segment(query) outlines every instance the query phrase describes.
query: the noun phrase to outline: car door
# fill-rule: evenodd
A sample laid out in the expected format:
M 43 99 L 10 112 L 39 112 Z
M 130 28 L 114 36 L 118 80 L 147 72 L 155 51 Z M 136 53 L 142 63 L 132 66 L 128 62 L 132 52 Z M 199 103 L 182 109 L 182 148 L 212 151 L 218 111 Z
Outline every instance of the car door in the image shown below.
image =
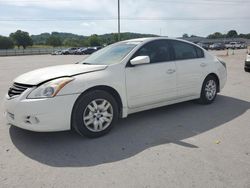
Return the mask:
M 183 98 L 187 97 L 196 96 L 200 94 L 201 88 L 203 81 L 206 67 L 208 65 L 206 61 L 204 61 L 204 54 L 203 50 L 194 45 L 185 42 L 172 40 L 172 44 L 175 56 L 175 60 L 177 73 L 177 79 L 178 97 Z
M 167 40 L 158 40 L 147 43 L 143 46 L 135 53 L 131 59 L 140 56 L 149 56 L 150 60 L 150 64 L 144 64 L 140 65 L 132 66 L 128 63 L 128 64 L 125 70 L 126 74 L 126 78 L 127 98 L 129 108 L 135 108 L 153 104 L 158 103 L 165 101 L 174 99 L 177 93 L 176 88 L 176 69 L 175 64 L 173 61 L 173 54 L 171 53 L 170 42 Z

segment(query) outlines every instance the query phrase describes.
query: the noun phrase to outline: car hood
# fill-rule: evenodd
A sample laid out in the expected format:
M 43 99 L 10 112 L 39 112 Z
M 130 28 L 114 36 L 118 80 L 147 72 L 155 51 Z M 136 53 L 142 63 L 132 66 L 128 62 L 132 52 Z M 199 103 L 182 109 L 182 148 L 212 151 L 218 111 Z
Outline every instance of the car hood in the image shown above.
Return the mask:
M 68 65 L 64 65 L 54 66 L 38 69 L 30 72 L 24 73 L 26 74 L 21 75 L 14 80 L 14 82 L 19 83 L 30 85 L 37 85 L 48 80 L 66 76 L 71 76 L 97 71 L 103 70 L 108 66 L 106 65 L 92 65 L 74 64 L 70 64 Z

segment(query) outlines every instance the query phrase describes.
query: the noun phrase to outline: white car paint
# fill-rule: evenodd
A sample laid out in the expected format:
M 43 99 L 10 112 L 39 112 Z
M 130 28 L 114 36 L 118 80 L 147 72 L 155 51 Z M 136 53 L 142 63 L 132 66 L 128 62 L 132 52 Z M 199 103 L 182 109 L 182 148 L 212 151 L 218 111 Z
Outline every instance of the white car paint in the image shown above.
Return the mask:
M 86 73 L 104 69 L 108 66 L 104 65 L 87 65 L 83 66 L 78 64 L 72 64 L 68 65 L 64 65 L 54 66 L 38 69 L 24 74 L 18 77 L 14 80 L 14 82 L 19 83 L 23 83 L 31 85 L 36 85 L 42 82 L 56 78 L 66 76 L 70 76 L 85 73 Z
M 248 55 L 247 53 L 246 62 L 250 62 L 250 52 Z
M 176 72 L 168 74 L 167 70 L 176 70 L 175 63 L 173 62 L 169 62 L 165 63 L 152 64 L 145 66 L 139 66 L 136 68 L 132 67 L 128 67 L 125 69 L 126 79 L 126 83 L 127 99 L 128 107 L 132 109 L 144 106 L 150 105 L 164 101 L 175 99 L 177 97 L 176 84 Z
M 138 43 L 138 45 L 132 50 L 119 62 L 109 65 L 89 65 L 77 64 L 49 67 L 29 72 L 20 76 L 13 81 L 22 84 L 35 85 L 25 91 L 21 95 L 11 98 L 7 93 L 4 103 L 5 114 L 9 123 L 16 126 L 29 130 L 43 132 L 69 130 L 71 129 L 71 113 L 75 102 L 81 94 L 91 88 L 98 86 L 107 86 L 114 89 L 119 95 L 122 103 L 122 112 L 121 116 L 124 118 L 130 114 L 140 111 L 193 99 L 199 98 L 203 81 L 208 74 L 212 73 L 218 76 L 220 84 L 220 90 L 224 87 L 227 75 L 225 67 L 220 63 L 218 59 L 211 55 L 203 49 L 205 57 L 197 59 L 173 61 L 145 65 L 140 65 L 133 67 L 127 67 L 126 65 L 137 50 L 147 43 L 158 39 L 167 40 L 170 39 L 162 37 L 160 38 L 150 38 L 129 40 L 124 42 L 131 43 Z M 33 99 L 29 99 L 28 96 L 39 84 L 56 78 L 70 76 L 75 79 L 63 87 L 55 97 L 51 98 Z M 27 117 L 32 117 L 30 122 L 26 123 Z

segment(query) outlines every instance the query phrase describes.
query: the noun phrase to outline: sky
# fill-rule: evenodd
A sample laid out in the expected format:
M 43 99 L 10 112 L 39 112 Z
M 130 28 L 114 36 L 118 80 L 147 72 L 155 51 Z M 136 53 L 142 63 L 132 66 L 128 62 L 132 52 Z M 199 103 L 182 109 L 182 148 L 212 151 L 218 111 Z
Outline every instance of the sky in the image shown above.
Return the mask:
M 154 34 L 172 37 L 178 37 L 185 33 L 201 36 L 206 36 L 217 31 L 223 33 L 235 28 L 239 33 L 250 33 L 250 0 L 120 0 L 121 14 L 121 32 L 130 32 Z M 0 0 L 0 35 L 8 36 L 10 33 L 20 29 L 28 32 L 31 34 L 39 34 L 45 32 L 50 32 L 54 31 L 63 32 L 68 32 L 87 36 L 93 34 L 100 34 L 117 32 L 117 4 L 118 0 Z

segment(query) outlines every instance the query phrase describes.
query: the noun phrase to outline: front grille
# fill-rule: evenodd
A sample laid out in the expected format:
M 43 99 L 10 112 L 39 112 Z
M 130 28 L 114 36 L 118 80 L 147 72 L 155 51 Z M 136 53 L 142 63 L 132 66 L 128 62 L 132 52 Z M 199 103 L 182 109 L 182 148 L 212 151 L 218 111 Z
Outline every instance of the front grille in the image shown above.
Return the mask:
M 8 93 L 9 97 L 12 97 L 20 95 L 27 89 L 33 87 L 30 85 L 15 83 L 9 88 Z

